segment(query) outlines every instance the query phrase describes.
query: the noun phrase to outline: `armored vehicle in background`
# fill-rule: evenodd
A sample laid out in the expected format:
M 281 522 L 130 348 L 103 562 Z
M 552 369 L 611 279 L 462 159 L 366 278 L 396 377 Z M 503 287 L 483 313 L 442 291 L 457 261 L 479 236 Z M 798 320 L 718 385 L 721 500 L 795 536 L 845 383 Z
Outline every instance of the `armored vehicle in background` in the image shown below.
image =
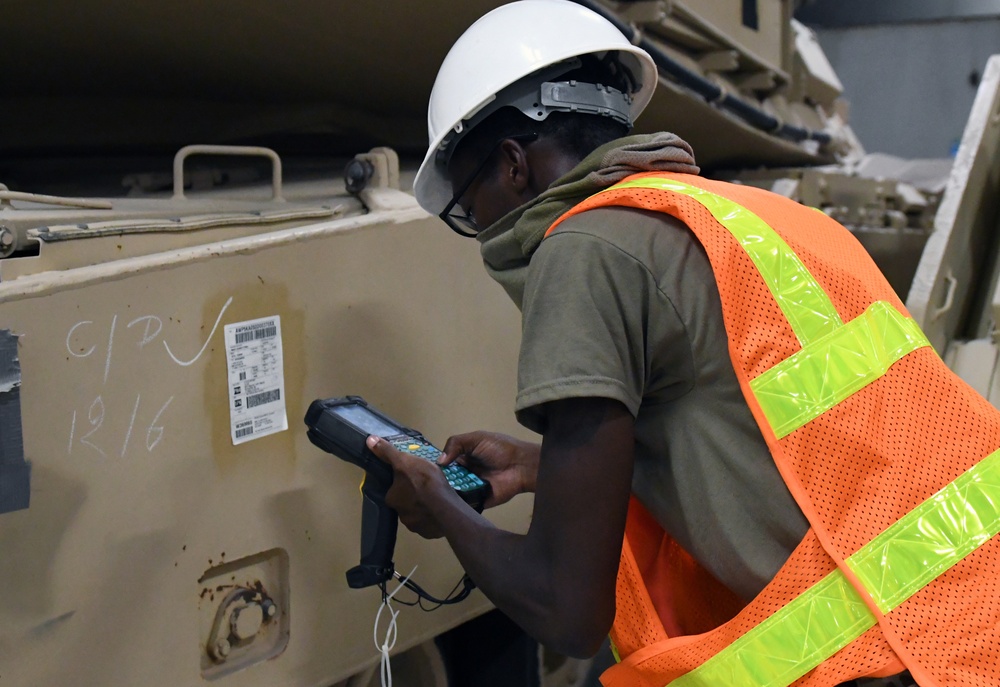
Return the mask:
M 314 398 L 357 393 L 440 444 L 451 433 L 486 427 L 525 436 L 511 414 L 519 333 L 519 314 L 481 269 L 476 242 L 460 240 L 418 208 L 408 189 L 426 143 L 425 108 L 434 75 L 449 46 L 471 22 L 501 2 L 328 4 L 272 1 L 142 3 L 49 1 L 6 7 L 0 160 L 0 517 L 0 686 L 82 685 L 352 687 L 378 684 L 378 653 L 371 634 L 379 593 L 348 589 L 342 572 L 358 561 L 360 472 L 310 445 L 300 419 Z M 955 164 L 867 155 L 848 127 L 839 82 L 810 30 L 794 21 L 792 0 L 579 0 L 608 17 L 657 60 L 661 81 L 638 129 L 675 131 L 691 143 L 706 174 L 772 189 L 825 211 L 849 227 L 869 249 L 945 358 L 996 403 L 1000 397 L 996 368 L 998 142 L 1000 59 L 989 63 Z M 393 663 L 397 684 L 440 687 L 487 659 L 468 659 L 469 622 L 491 608 L 478 591 L 467 602 L 428 613 L 406 608 L 399 616 Z M 462 574 L 447 545 L 400 532 L 395 561 L 430 591 L 445 594 Z M 527 663 L 542 685 L 583 685 L 588 665 L 543 652 Z M 526 529 L 532 503 L 526 495 L 488 514 L 505 529 Z M 241 380 L 246 354 L 268 359 Z M 504 648 L 480 641 L 478 650 L 495 659 Z

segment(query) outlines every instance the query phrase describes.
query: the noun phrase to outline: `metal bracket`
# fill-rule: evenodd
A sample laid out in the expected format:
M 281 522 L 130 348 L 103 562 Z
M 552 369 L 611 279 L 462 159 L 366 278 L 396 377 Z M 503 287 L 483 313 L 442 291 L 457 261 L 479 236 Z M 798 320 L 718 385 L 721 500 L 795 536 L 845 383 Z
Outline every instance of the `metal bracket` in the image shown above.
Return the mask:
M 366 189 L 400 189 L 399 156 L 393 149 L 388 147 L 376 147 L 366 153 L 356 155 L 349 163 L 345 172 L 347 190 L 355 195 Z

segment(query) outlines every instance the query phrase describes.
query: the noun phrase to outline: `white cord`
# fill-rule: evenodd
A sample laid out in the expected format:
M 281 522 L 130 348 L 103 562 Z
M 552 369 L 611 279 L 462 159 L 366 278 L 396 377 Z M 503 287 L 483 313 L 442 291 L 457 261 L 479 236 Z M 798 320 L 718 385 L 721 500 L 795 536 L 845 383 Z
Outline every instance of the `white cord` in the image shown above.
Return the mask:
M 391 600 L 412 576 L 417 568 L 416 564 L 411 571 L 392 592 L 385 597 L 376 615 L 373 630 L 373 638 L 375 645 L 381 656 L 381 663 L 380 670 L 382 687 L 392 687 L 392 678 L 390 662 L 390 652 L 396 643 L 397 633 L 396 619 L 400 611 L 394 610 L 391 605 Z M 390 618 L 383 642 L 380 644 L 378 638 L 378 630 L 380 618 L 384 609 L 389 610 Z

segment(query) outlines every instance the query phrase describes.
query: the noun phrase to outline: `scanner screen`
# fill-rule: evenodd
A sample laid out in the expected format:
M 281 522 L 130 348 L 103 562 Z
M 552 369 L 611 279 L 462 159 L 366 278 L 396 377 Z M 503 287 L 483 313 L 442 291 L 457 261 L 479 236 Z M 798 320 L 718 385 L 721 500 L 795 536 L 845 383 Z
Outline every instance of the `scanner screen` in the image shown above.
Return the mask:
M 343 405 L 330 408 L 337 414 L 365 432 L 382 437 L 394 436 L 400 434 L 400 428 L 390 425 L 361 405 Z

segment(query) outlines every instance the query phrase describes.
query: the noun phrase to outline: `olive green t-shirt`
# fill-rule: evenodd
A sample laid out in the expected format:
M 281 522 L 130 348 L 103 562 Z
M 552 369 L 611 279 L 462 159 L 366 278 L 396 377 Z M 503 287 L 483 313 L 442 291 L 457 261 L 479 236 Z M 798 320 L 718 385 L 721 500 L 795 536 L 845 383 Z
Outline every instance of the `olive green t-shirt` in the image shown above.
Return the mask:
M 519 363 L 516 409 L 520 421 L 531 429 L 540 429 L 539 405 L 568 397 L 605 397 L 621 401 L 635 417 L 635 463 L 632 491 L 674 538 L 731 590 L 750 600 L 769 582 L 808 529 L 808 524 L 780 476 L 743 396 L 731 364 L 716 282 L 704 250 L 684 224 L 664 214 L 616 207 L 590 210 L 564 221 L 530 256 L 522 304 L 523 332 Z

